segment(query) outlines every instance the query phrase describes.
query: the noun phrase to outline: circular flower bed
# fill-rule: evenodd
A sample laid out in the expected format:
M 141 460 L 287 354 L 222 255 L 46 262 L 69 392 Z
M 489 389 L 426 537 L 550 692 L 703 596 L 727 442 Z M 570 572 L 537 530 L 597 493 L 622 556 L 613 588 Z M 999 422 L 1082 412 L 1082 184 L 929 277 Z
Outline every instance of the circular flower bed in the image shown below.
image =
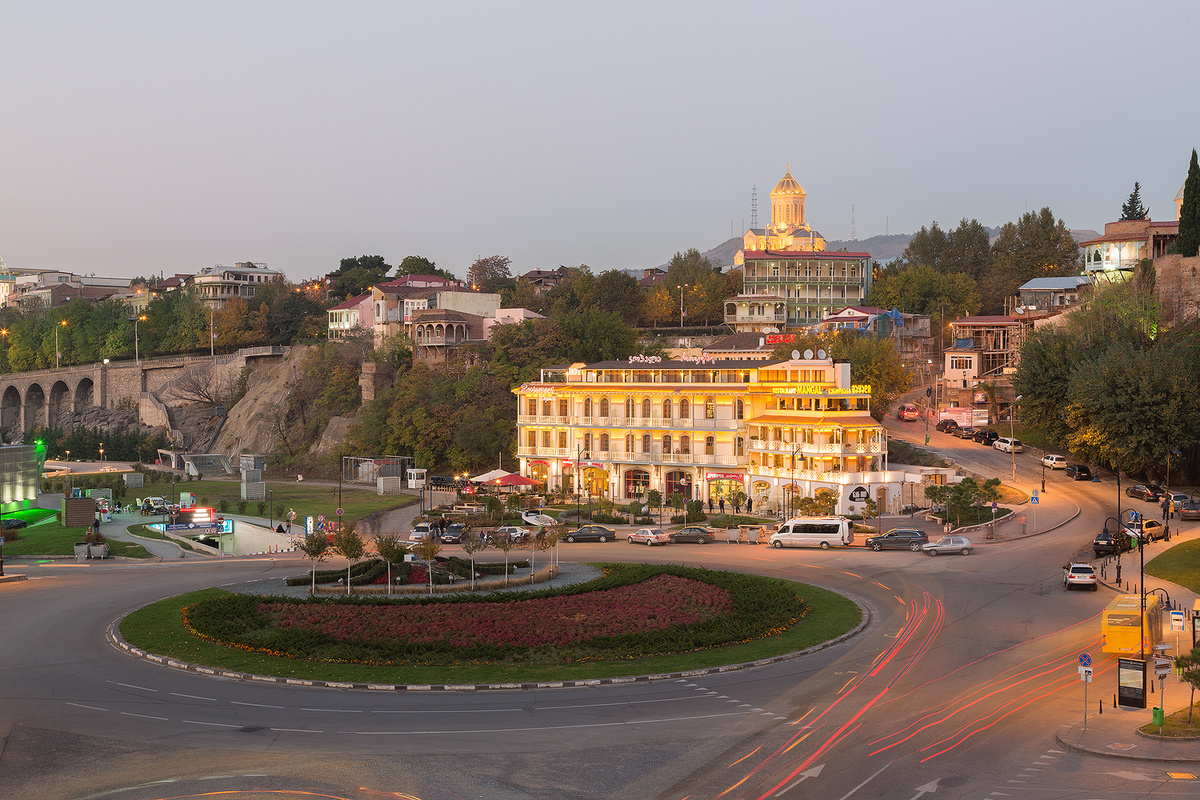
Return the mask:
M 750 640 L 786 630 L 807 612 L 807 604 L 782 582 L 757 576 L 662 565 L 608 565 L 604 578 L 579 586 L 535 593 L 412 599 L 387 602 L 349 598 L 307 600 L 231 595 L 210 599 L 184 609 L 184 622 L 192 633 L 204 639 L 243 649 L 305 659 L 397 665 L 473 661 L 559 663 L 586 660 L 626 658 L 682 652 Z

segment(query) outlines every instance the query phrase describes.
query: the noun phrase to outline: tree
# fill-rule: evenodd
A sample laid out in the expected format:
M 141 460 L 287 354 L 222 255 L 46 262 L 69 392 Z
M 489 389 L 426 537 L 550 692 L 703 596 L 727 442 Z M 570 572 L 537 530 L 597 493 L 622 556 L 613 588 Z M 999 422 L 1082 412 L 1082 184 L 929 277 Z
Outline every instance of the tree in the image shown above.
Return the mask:
M 328 276 L 333 279 L 328 292 L 332 298 L 350 298 L 363 293 L 366 288 L 385 280 L 392 267 L 379 255 L 363 255 L 356 258 L 343 258 L 338 268 Z
M 655 327 L 669 323 L 673 314 L 677 312 L 677 301 L 672 297 L 671 292 L 665 282 L 659 282 L 647 291 L 643 301 L 642 310 L 643 321 Z
M 329 543 L 324 534 L 315 531 L 302 537 L 298 537 L 295 541 L 295 547 L 313 562 L 311 574 L 312 582 L 310 594 L 315 594 L 315 568 L 316 564 L 325 560 L 329 546 Z
M 706 324 L 722 317 L 722 308 L 727 289 L 719 264 L 705 257 L 694 247 L 684 252 L 675 254 L 669 263 L 665 278 L 660 285 L 670 292 L 675 304 L 674 313 L 679 314 L 680 287 L 684 287 L 684 316 L 678 318 L 681 326 L 692 320 Z
M 1123 206 L 1119 221 L 1145 220 L 1149 218 L 1149 210 L 1143 206 L 1140 196 L 1140 183 L 1135 181 L 1134 189 Z
M 641 308 L 645 294 L 636 278 L 621 270 L 609 270 L 600 274 L 595 281 L 597 307 L 602 311 L 616 315 L 627 325 L 635 325 L 641 316 Z
M 944 327 L 943 317 L 968 316 L 977 312 L 981 303 L 976 281 L 968 275 L 960 272 L 944 274 L 927 265 L 913 265 L 904 267 L 884 269 L 873 283 L 865 299 L 867 305 L 885 309 L 896 308 L 905 313 L 927 315 L 936 319 Z
M 362 538 L 357 532 L 353 524 L 341 524 L 334 535 L 333 546 L 337 552 L 348 560 L 346 583 L 346 594 L 350 595 L 350 573 L 352 565 L 365 555 L 365 544 Z
M 490 540 L 490 544 L 503 552 L 505 556 L 505 586 L 507 587 L 509 583 L 509 553 L 515 544 L 511 536 L 507 533 L 494 535 Z
M 566 316 L 561 321 L 563 330 L 572 346 L 567 354 L 571 361 L 591 362 L 626 359 L 637 352 L 637 331 L 627 325 L 615 315 L 592 307 Z
M 497 279 L 511 279 L 510 271 L 511 259 L 501 255 L 494 255 L 488 257 L 480 258 L 473 262 L 468 271 L 467 280 L 474 287 L 481 287 L 490 280 Z
M 1192 706 L 1194 706 L 1194 695 L 1196 688 L 1200 686 L 1200 647 L 1192 649 L 1189 653 L 1178 656 L 1174 659 L 1174 664 L 1182 680 L 1191 686 L 1191 696 L 1189 703 L 1188 723 L 1192 723 Z
M 434 560 L 441 550 L 441 543 L 439 538 L 431 532 L 430 534 L 420 541 L 413 545 L 413 552 L 427 564 L 427 575 L 430 595 L 433 593 L 433 581 L 432 577 Z
M 1192 257 L 1200 254 L 1200 164 L 1197 159 L 1197 151 L 1193 149 L 1184 189 L 1183 200 L 1180 208 L 1179 235 L 1176 244 L 1177 251 L 1185 257 Z
M 436 263 L 422 256 L 411 255 L 405 257 L 396 269 L 395 277 L 399 278 L 408 275 L 432 275 L 454 281 L 458 280 L 454 275 L 445 270 L 436 267 Z
M 468 555 L 471 565 L 471 573 L 472 589 L 474 589 L 476 584 L 476 572 L 475 567 L 474 554 L 482 550 L 488 546 L 486 539 L 479 534 L 474 528 L 467 528 L 463 532 L 460 538 L 460 546 L 464 552 Z
M 1081 253 L 1069 230 L 1061 220 L 1056 220 L 1051 210 L 1045 207 L 1038 212 L 1025 213 L 1016 223 L 1006 223 L 992 248 L 993 266 L 980 282 L 984 313 L 1002 313 L 1005 307 L 1005 300 L 1014 294 L 1021 285 L 1034 278 L 1078 274 Z
M 391 572 L 392 565 L 402 563 L 409 550 L 407 545 L 401 542 L 396 534 L 392 533 L 377 534 L 375 538 L 375 549 L 379 556 L 384 559 L 388 566 L 388 593 L 392 594 L 393 582 Z

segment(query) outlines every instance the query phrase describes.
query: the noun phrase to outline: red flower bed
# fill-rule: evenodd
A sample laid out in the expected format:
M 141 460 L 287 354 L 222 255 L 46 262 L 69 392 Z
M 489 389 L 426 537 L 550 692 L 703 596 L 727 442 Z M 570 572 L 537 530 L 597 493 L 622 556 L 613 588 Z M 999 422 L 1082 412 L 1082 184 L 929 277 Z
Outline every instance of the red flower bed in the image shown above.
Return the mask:
M 387 606 L 262 603 L 258 609 L 280 628 L 317 630 L 339 641 L 377 642 L 400 639 L 415 644 L 445 643 L 458 647 L 489 645 L 528 647 L 560 646 L 600 637 L 652 631 L 693 624 L 731 612 L 733 602 L 727 589 L 677 575 L 663 574 L 634 584 L 576 595 L 548 597 L 508 603 L 469 603 Z

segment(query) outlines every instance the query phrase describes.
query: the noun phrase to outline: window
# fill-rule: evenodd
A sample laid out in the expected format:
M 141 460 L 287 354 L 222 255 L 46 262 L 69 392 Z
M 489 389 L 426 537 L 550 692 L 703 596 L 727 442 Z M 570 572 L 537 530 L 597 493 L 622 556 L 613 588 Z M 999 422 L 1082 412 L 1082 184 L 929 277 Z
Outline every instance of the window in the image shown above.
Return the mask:
M 632 398 L 628 398 L 625 402 L 625 417 L 629 419 L 633 418 L 634 414 L 634 401 Z
M 642 453 L 647 454 L 651 452 L 651 437 L 648 433 L 642 435 Z
M 711 436 L 707 436 L 705 440 L 705 454 L 710 456 L 715 454 L 715 437 Z
M 686 420 L 690 418 L 690 408 L 689 401 L 685 398 L 680 400 L 679 405 L 679 417 Z
M 609 452 L 609 434 L 604 433 L 600 435 L 600 452 Z
M 565 450 L 567 447 L 567 433 L 564 431 L 560 431 L 558 434 L 558 448 L 561 450 Z
M 744 419 L 744 401 L 740 398 L 736 400 L 735 407 L 736 419 Z
M 662 438 L 662 450 L 665 455 L 671 453 L 672 439 L 671 435 L 664 435 Z
M 527 412 L 529 416 L 537 416 L 537 403 L 536 399 L 528 399 Z
M 607 398 L 602 398 L 600 402 L 600 417 L 605 418 L 609 417 L 609 402 Z
M 642 417 L 648 420 L 651 416 L 651 402 L 649 398 L 644 398 L 642 402 Z
M 586 418 L 590 418 L 592 415 L 592 401 L 590 397 L 585 399 L 584 404 L 584 411 L 583 416 Z
M 679 448 L 680 453 L 685 454 L 690 454 L 690 437 L 686 435 L 680 437 Z
M 551 436 L 551 431 L 545 430 L 542 437 L 543 441 L 543 447 L 548 448 L 552 447 Z
M 634 451 L 634 438 L 633 434 L 627 434 L 625 438 L 625 452 L 628 454 L 632 454 Z
M 536 431 L 530 430 L 527 434 L 527 443 L 530 448 L 536 448 L 537 440 Z
M 559 417 L 567 417 L 569 413 L 568 408 L 568 402 L 565 398 L 559 400 Z
M 705 398 L 705 419 L 715 419 L 715 400 L 712 396 Z
M 585 453 L 591 451 L 592 447 L 592 434 L 589 432 L 584 435 L 583 445 Z
M 647 492 L 650 477 L 648 471 L 644 470 L 633 469 L 625 471 L 625 486 L 624 488 L 626 497 L 642 497 Z
M 551 400 L 543 401 L 543 416 L 548 417 L 553 417 L 553 404 Z
M 672 411 L 670 399 L 664 399 L 662 403 L 662 415 L 663 419 L 670 419 L 672 415 L 671 412 Z
M 739 436 L 735 438 L 735 456 L 744 456 L 745 454 L 744 449 L 745 442 L 744 437 Z

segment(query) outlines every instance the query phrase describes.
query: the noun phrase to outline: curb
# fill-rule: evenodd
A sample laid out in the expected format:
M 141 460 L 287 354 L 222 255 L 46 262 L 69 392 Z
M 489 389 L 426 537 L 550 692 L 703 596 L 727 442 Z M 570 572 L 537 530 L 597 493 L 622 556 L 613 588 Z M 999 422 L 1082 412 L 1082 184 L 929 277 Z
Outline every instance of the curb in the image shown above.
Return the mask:
M 1200 763 L 1200 758 L 1194 758 L 1154 756 L 1086 747 L 1069 742 L 1064 736 L 1074 730 L 1077 726 L 1073 724 L 1059 729 L 1055 734 L 1055 740 L 1062 746 L 1072 752 L 1123 761 L 1175 764 L 1193 764 Z M 1193 741 L 1194 739 L 1186 740 L 1162 739 L 1156 737 L 1146 737 L 1160 742 L 1165 741 Z M 1135 730 L 1135 734 L 1146 736 Z
M 837 645 L 855 636 L 867 627 L 873 619 L 870 609 L 859 601 L 851 599 L 863 612 L 863 618 L 855 628 L 839 636 L 803 650 L 763 659 L 709 668 L 668 673 L 561 681 L 481 684 L 381 684 L 313 680 L 254 674 L 206 667 L 147 652 L 131 645 L 122 638 L 118 629 L 121 622 L 128 614 L 122 614 L 106 628 L 105 636 L 114 647 L 131 655 L 170 668 L 218 677 L 309 687 L 357 690 L 410 692 L 520 690 L 590 687 L 697 677 L 724 673 L 785 662 Z

